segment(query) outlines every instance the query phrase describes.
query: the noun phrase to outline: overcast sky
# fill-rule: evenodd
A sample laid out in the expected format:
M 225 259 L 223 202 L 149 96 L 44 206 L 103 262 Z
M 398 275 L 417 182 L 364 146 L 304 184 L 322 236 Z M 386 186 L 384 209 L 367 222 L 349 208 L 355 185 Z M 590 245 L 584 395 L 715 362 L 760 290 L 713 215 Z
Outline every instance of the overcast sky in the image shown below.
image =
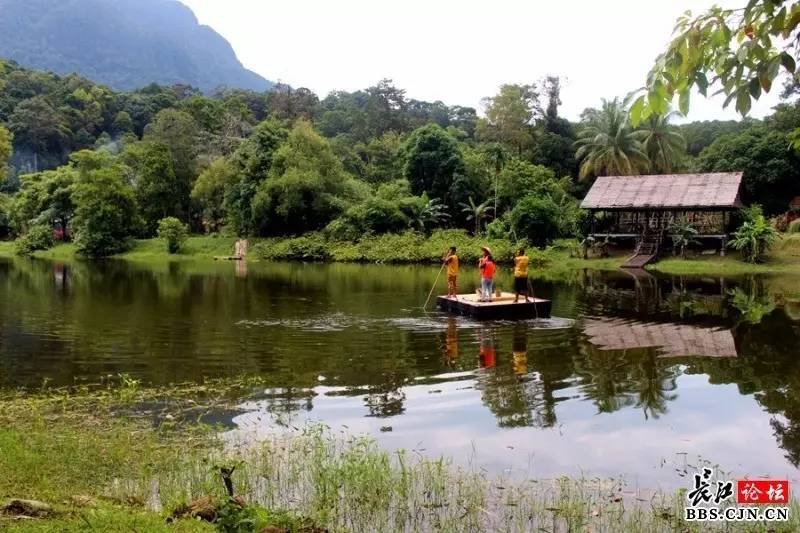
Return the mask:
M 601 98 L 620 96 L 643 85 L 648 69 L 668 42 L 677 17 L 689 7 L 696 12 L 715 4 L 739 6 L 745 0 L 281 0 L 180 0 L 194 10 L 201 23 L 211 26 L 230 41 L 243 64 L 266 78 L 312 89 L 322 97 L 334 89 L 350 91 L 365 88 L 384 78 L 390 78 L 412 98 L 479 107 L 481 98 L 495 94 L 502 83 L 529 83 L 551 74 L 563 78 L 562 115 L 575 120 L 584 108 L 599 105 Z M 721 99 L 706 100 L 699 96 L 693 98 L 689 119 L 739 118 L 733 109 L 721 110 Z M 767 115 L 778 100 L 779 84 L 774 91 L 753 106 L 753 116 Z

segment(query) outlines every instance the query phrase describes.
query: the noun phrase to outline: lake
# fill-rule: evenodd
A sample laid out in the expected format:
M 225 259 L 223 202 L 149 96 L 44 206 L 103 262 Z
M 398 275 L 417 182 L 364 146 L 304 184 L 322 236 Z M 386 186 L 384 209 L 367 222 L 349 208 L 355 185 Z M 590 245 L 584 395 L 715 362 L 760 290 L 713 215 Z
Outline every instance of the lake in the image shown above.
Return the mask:
M 149 265 L 118 261 L 61 263 L 41 260 L 0 259 L 0 385 L 11 388 L 94 383 L 123 372 L 152 385 L 247 374 L 263 376 L 268 384 L 242 400 L 239 410 L 226 421 L 240 433 L 255 435 L 320 420 L 335 430 L 371 434 L 388 449 L 404 448 L 499 473 L 545 477 L 561 475 L 624 476 L 630 485 L 649 488 L 688 486 L 687 476 L 701 460 L 733 473 L 797 479 L 800 444 L 800 276 L 755 276 L 734 278 L 657 276 L 645 273 L 574 271 L 564 279 L 534 279 L 535 295 L 553 299 L 552 320 L 478 323 L 421 309 L 438 269 L 431 266 L 407 266 L 184 262 Z M 476 271 L 462 269 L 462 290 L 476 287 Z M 507 271 L 499 285 L 511 288 Z

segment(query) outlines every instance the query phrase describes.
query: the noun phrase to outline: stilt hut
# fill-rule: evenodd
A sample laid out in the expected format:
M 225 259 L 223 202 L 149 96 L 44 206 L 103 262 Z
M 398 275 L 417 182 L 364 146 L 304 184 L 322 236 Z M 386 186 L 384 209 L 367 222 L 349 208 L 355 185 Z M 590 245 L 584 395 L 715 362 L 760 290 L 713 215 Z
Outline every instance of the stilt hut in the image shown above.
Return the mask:
M 606 176 L 598 177 L 583 201 L 581 207 L 589 211 L 591 224 L 589 234 L 596 239 L 608 239 L 616 242 L 629 241 L 636 247 L 632 266 L 642 266 L 656 257 L 675 223 L 685 219 L 698 230 L 698 239 L 705 241 L 712 239 L 724 255 L 728 235 L 731 230 L 731 214 L 742 207 L 740 196 L 742 180 L 742 172 L 730 173 L 716 173 L 628 176 Z

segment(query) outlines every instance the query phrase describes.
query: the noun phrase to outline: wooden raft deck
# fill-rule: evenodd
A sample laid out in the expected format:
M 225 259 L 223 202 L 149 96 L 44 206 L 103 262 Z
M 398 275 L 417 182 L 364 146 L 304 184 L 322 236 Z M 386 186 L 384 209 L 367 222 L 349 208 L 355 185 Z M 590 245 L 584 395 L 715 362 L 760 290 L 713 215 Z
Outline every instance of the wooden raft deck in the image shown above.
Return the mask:
M 505 292 L 499 297 L 494 297 L 491 302 L 480 302 L 477 294 L 460 294 L 455 300 L 442 295 L 437 298 L 437 306 L 443 311 L 464 315 L 476 319 L 524 319 L 549 318 L 551 313 L 551 301 L 539 298 L 531 298 L 529 302 L 525 302 L 522 296 L 518 303 L 514 303 L 514 294 Z

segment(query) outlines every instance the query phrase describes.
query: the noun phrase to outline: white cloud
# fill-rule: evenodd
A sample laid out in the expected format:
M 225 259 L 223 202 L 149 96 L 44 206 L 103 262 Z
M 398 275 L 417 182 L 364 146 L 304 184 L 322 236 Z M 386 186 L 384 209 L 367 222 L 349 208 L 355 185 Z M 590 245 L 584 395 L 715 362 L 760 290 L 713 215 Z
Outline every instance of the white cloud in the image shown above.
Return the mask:
M 367 87 L 384 77 L 392 78 L 410 97 L 478 107 L 481 98 L 494 94 L 501 83 L 529 83 L 551 73 L 565 79 L 562 114 L 575 120 L 584 108 L 598 105 L 601 97 L 620 96 L 642 85 L 652 62 L 668 43 L 676 18 L 688 8 L 699 12 L 714 3 L 738 6 L 744 0 L 563 0 L 556 2 L 541 0 L 406 0 L 402 1 L 368 0 L 180 0 L 192 8 L 202 23 L 210 25 L 230 41 L 244 65 L 268 78 L 310 88 L 322 96 L 335 89 L 354 90 Z M 698 96 L 693 102 L 690 120 L 739 117 L 733 109 L 721 110 L 721 99 L 706 100 Z M 754 106 L 753 116 L 764 116 L 777 101 L 777 90 Z

